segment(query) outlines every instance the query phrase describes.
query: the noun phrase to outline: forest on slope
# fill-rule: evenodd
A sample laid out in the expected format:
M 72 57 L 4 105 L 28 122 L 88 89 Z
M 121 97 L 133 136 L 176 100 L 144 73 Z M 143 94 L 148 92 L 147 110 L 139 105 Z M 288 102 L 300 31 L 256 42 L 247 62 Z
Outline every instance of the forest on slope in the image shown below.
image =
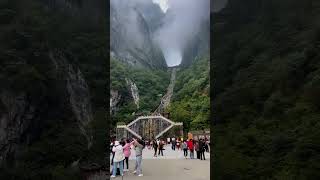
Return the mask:
M 170 117 L 173 121 L 178 122 L 184 122 L 184 132 L 186 133 L 192 130 L 201 130 L 210 128 L 210 102 L 209 91 L 210 91 L 209 76 L 210 71 L 209 64 L 209 57 L 202 57 L 194 60 L 190 66 L 185 66 L 179 67 L 179 70 L 177 72 L 177 76 L 176 83 L 174 89 L 172 101 L 166 111 L 170 113 Z
M 111 69 L 110 74 L 111 86 L 111 90 L 116 91 L 122 96 L 120 101 L 117 105 L 116 111 L 112 114 L 111 118 L 113 122 L 112 124 L 115 126 L 117 122 L 123 122 L 127 124 L 136 118 L 136 115 L 148 115 L 155 110 L 160 103 L 161 98 L 165 93 L 170 80 L 170 75 L 167 71 L 160 69 L 153 69 L 137 67 L 132 66 L 124 63 L 118 60 L 111 58 Z M 129 79 L 136 84 L 138 90 L 137 92 L 139 96 L 139 108 L 135 103 L 130 90 L 130 84 L 127 83 L 126 79 Z
M 320 103 L 320 23 L 320 2 L 315 0 L 307 0 L 303 1 L 297 0 L 248 0 L 244 1 L 236 0 L 230 0 L 224 9 L 213 15 L 214 22 L 213 26 L 214 44 L 213 58 L 214 72 L 214 96 L 211 100 L 214 112 L 214 123 L 213 160 L 212 173 L 215 179 L 304 179 L 319 179 L 320 155 Z
M 30 1 L 6 0 L 0 2 L 0 79 L 1 85 L 0 94 L 0 115 L 1 119 L 0 136 L 0 179 L 79 179 L 79 166 L 93 162 L 102 164 L 104 159 L 106 149 L 105 142 L 107 123 L 105 116 L 105 87 L 107 87 L 107 56 L 106 51 L 108 39 L 105 14 L 102 8 L 106 5 L 97 1 L 90 1 L 89 5 L 84 3 L 89 1 L 80 1 L 69 3 L 62 1 L 58 4 L 53 1 Z

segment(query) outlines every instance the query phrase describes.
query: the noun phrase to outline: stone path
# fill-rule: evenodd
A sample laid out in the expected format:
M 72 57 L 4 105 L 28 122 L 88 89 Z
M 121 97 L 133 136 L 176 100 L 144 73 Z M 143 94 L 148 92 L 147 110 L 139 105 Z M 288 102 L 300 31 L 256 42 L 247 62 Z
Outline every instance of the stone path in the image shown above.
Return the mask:
M 179 179 L 188 180 L 210 180 L 210 160 L 209 153 L 206 153 L 206 160 L 202 161 L 197 159 L 185 159 L 183 155 L 183 151 L 179 150 L 173 151 L 170 146 L 166 146 L 164 152 L 164 156 L 157 157 L 153 157 L 153 151 L 146 148 L 143 152 L 143 157 L 142 166 L 144 177 L 139 177 L 133 174 L 132 173 L 135 163 L 134 159 L 135 155 L 133 149 L 129 164 L 129 172 L 125 172 L 123 179 L 126 180 L 175 180 Z M 121 180 L 121 177 L 116 177 L 115 180 Z

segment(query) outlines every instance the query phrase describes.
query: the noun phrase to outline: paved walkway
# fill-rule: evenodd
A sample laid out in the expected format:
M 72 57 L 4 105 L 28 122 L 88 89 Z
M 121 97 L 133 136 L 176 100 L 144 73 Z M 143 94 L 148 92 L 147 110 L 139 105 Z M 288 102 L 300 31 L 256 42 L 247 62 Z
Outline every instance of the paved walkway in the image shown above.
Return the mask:
M 132 152 L 129 163 L 129 172 L 125 172 L 124 180 L 173 180 L 181 179 L 186 180 L 210 180 L 210 158 L 209 153 L 206 153 L 206 160 L 202 161 L 197 159 L 188 159 L 190 158 L 185 159 L 183 155 L 183 151 L 179 150 L 173 151 L 170 146 L 166 146 L 164 152 L 164 156 L 157 157 L 153 157 L 153 151 L 146 148 L 143 152 L 143 157 L 142 166 L 144 177 L 139 177 L 133 174 L 132 173 L 135 163 L 135 158 L 134 149 Z M 121 180 L 121 177 L 116 177 L 115 180 Z

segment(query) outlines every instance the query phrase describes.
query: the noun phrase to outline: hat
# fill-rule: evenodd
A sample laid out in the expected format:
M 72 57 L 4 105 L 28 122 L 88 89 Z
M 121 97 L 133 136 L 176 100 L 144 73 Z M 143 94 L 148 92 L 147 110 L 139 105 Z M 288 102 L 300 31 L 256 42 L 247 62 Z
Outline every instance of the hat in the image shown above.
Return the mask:
M 118 146 L 120 144 L 119 141 L 115 141 L 115 146 Z

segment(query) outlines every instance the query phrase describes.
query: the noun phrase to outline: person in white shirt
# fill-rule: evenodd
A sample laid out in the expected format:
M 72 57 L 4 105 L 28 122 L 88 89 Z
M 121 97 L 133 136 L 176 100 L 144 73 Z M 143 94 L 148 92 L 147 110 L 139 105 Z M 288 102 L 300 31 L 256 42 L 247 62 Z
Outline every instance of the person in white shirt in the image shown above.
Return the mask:
M 119 141 L 115 141 L 114 145 L 112 149 L 113 153 L 114 151 L 113 166 L 113 173 L 111 177 L 111 178 L 115 178 L 116 176 L 117 168 L 119 164 L 120 174 L 122 177 L 123 175 L 123 163 L 125 158 L 122 145 L 120 145 Z

